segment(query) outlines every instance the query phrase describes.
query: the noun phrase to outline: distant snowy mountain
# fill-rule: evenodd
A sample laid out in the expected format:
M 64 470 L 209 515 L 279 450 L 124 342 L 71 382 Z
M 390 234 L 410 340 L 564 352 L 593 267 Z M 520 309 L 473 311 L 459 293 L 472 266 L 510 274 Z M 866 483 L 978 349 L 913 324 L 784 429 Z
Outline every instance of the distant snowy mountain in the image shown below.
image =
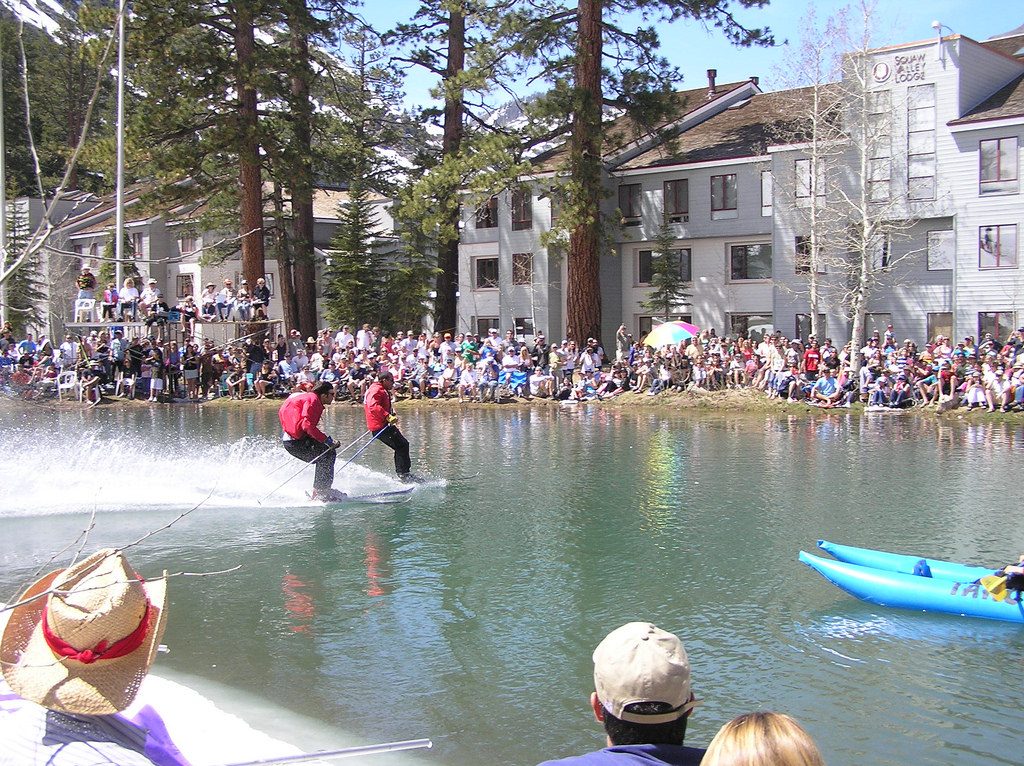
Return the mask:
M 46 31 L 50 35 L 54 35 L 60 24 L 60 19 L 67 16 L 59 3 L 54 0 L 0 0 L 0 4 L 12 13 L 14 17 L 22 20 L 27 24 Z

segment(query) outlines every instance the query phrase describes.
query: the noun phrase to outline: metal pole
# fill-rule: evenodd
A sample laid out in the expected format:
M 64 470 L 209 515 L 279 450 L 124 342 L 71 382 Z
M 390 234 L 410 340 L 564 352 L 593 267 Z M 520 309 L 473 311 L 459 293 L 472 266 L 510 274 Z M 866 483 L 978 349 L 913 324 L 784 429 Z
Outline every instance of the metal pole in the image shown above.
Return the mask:
M 123 263 L 124 217 L 123 212 L 124 190 L 124 71 L 125 32 L 124 27 L 127 0 L 121 0 L 118 18 L 118 66 L 117 89 L 117 146 L 116 191 L 115 246 L 115 287 L 120 290 L 123 277 Z M 100 290 L 105 286 L 99 285 Z
M 422 748 L 432 748 L 432 741 L 428 739 L 421 739 L 365 746 L 360 746 L 302 754 L 234 763 L 228 766 L 262 766 L 299 763 L 324 758 L 333 758 L 356 757 L 366 755 L 387 753 Z
M 0 38 L 0 277 L 2 277 L 6 269 L 7 261 L 7 216 L 4 126 L 3 77 L 2 72 L 2 55 L 3 51 L 2 40 Z M 7 293 L 6 282 L 0 282 L 0 326 L 8 320 Z

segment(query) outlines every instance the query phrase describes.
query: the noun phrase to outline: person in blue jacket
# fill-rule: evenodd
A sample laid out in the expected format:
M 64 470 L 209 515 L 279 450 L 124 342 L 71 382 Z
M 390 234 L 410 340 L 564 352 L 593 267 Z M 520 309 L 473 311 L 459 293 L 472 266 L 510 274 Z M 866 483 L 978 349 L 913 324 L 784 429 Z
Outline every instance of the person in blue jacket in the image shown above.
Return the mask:
M 706 750 L 684 746 L 688 718 L 699 702 L 692 694 L 690 664 L 681 639 L 647 622 L 631 622 L 611 632 L 599 645 L 593 654 L 595 691 L 591 694 L 590 705 L 595 717 L 603 726 L 608 746 L 598 751 L 544 763 L 540 766 L 698 766 Z

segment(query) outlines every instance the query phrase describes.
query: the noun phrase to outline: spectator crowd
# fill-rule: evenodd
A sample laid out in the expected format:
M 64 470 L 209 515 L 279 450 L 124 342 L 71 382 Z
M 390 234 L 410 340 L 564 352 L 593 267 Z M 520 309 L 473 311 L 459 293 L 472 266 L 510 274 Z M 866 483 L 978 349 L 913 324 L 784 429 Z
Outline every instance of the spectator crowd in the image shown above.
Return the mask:
M 145 331 L 127 337 L 123 328 L 98 329 L 83 337 L 68 335 L 59 344 L 46 338 L 15 338 L 8 326 L 0 334 L 0 385 L 34 389 L 55 385 L 61 373 L 72 369 L 92 404 L 105 392 L 157 401 L 197 401 L 220 397 L 263 399 L 309 389 L 321 380 L 334 384 L 338 398 L 359 402 L 379 372 L 392 372 L 397 396 L 483 402 L 538 398 L 572 401 L 606 400 L 628 392 L 654 397 L 666 392 L 748 389 L 776 399 L 824 408 L 848 407 L 858 401 L 873 410 L 936 406 L 1008 411 L 1024 409 L 1024 327 L 1002 341 L 987 333 L 978 341 L 969 336 L 957 342 L 941 335 L 920 346 L 910 338 L 898 341 L 892 327 L 871 334 L 863 348 L 837 347 L 830 338 L 790 339 L 778 331 L 758 337 L 720 337 L 713 328 L 673 345 L 652 348 L 619 327 L 611 355 L 593 337 L 580 344 L 571 339 L 550 343 L 542 333 L 528 341 L 492 327 L 484 335 L 410 330 L 393 333 L 369 325 L 326 328 L 304 340 L 296 329 L 270 340 L 259 332 L 219 346 L 195 336 L 196 323 L 257 316 L 237 304 L 204 299 L 200 310 L 189 297 L 171 314 L 155 286 L 149 285 L 150 298 L 138 300 L 156 320 L 145 324 Z M 180 323 L 182 342 L 164 339 L 170 321 Z M 229 279 L 220 293 L 231 290 Z

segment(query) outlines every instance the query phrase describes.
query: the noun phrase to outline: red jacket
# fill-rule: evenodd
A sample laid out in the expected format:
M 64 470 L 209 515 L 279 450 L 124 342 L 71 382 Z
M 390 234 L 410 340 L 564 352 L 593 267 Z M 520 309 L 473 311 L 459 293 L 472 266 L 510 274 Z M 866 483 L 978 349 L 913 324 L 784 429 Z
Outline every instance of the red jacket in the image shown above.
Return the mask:
M 308 436 L 319 442 L 324 442 L 327 436 L 317 428 L 324 409 L 318 394 L 310 393 L 291 394 L 279 410 L 279 418 L 283 431 L 294 439 L 300 439 Z
M 392 400 L 388 391 L 377 381 L 370 386 L 365 397 L 364 406 L 367 428 L 375 433 L 379 431 L 388 424 L 388 418 L 392 413 Z

